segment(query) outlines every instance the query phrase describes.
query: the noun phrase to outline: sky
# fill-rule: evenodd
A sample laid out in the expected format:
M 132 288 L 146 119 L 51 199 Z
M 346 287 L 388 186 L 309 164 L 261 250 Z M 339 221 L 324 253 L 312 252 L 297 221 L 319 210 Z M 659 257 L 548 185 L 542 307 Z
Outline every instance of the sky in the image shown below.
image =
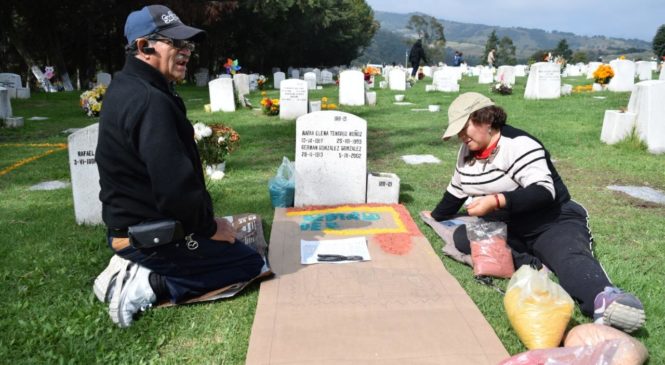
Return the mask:
M 398 13 L 420 12 L 440 19 L 468 23 L 513 27 L 535 28 L 550 31 L 554 30 L 589 36 L 598 35 L 621 38 L 634 38 L 651 42 L 659 27 L 665 23 L 665 0 L 553 0 L 549 1 L 527 0 L 365 0 L 374 10 Z

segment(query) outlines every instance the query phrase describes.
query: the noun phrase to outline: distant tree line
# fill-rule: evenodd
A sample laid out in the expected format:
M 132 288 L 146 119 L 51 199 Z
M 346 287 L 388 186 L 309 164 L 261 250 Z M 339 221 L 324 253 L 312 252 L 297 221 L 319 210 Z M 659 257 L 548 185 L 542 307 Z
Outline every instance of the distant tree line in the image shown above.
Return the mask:
M 189 65 L 190 71 L 203 67 L 213 72 L 220 72 L 227 58 L 238 59 L 244 71 L 268 73 L 273 67 L 330 66 L 348 64 L 360 54 L 370 43 L 379 26 L 374 19 L 373 12 L 364 0 L 246 0 L 196 1 L 174 0 L 152 1 L 108 0 L 85 1 L 75 0 L 45 1 L 4 0 L 0 14 L 0 72 L 14 72 L 26 77 L 30 66 L 55 66 L 57 76 L 74 78 L 77 72 L 84 86 L 98 71 L 115 72 L 124 64 L 124 47 L 127 42 L 124 36 L 124 24 L 129 13 L 149 4 L 160 3 L 170 7 L 185 23 L 207 30 L 207 40 L 198 47 Z

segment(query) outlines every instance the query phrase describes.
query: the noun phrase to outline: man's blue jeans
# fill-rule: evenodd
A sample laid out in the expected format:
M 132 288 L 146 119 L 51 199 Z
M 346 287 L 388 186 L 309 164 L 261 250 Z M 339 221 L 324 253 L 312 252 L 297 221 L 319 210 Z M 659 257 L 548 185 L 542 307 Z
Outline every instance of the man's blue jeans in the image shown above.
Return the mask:
M 164 277 L 170 294 L 171 301 L 175 303 L 236 283 L 250 280 L 259 274 L 264 262 L 261 256 L 251 248 L 239 241 L 232 244 L 194 235 L 193 239 L 198 245 L 191 244 L 181 241 L 148 249 L 136 249 L 130 245 L 118 250 L 114 249 L 112 243 L 113 237 L 108 236 L 108 244 L 115 253 L 124 258 L 143 266 Z

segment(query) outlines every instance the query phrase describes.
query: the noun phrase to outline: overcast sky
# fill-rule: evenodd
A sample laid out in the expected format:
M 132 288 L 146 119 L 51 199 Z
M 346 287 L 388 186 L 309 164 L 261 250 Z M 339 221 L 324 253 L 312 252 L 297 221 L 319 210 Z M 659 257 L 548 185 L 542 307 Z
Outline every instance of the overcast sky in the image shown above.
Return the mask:
M 459 22 L 514 27 L 536 28 L 550 31 L 554 30 L 574 33 L 578 35 L 603 35 L 608 37 L 635 38 L 651 42 L 659 26 L 665 24 L 665 0 L 553 0 L 549 1 L 527 0 L 367 0 L 368 4 L 375 10 L 399 13 L 421 12 L 442 19 Z

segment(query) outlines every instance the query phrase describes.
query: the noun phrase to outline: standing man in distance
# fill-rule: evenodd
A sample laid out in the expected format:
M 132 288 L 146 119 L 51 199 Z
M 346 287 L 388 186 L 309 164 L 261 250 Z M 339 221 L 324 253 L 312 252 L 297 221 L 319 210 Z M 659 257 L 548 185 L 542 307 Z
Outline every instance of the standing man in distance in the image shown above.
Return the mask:
M 122 327 L 131 326 L 135 314 L 164 299 L 176 303 L 234 283 L 247 281 L 259 275 L 264 263 L 260 255 L 244 244 L 236 242 L 232 225 L 224 219 L 215 218 L 211 198 L 206 189 L 200 158 L 194 139 L 193 127 L 187 118 L 185 105 L 174 89 L 174 83 L 184 79 L 188 63 L 196 43 L 204 39 L 205 31 L 184 25 L 175 13 L 163 5 L 151 5 L 129 14 L 125 26 L 127 59 L 124 68 L 116 74 L 105 96 L 100 122 L 96 159 L 100 175 L 102 214 L 108 228 L 107 241 L 115 255 L 106 269 L 95 281 L 94 292 L 101 301 L 110 301 L 109 311 L 112 321 Z M 141 232 L 151 238 L 146 241 L 137 232 Z M 166 230 L 171 238 L 164 239 L 162 233 Z
M 408 57 L 412 67 L 411 77 L 415 77 L 419 68 L 420 60 L 422 60 L 426 63 L 428 62 L 422 45 L 422 42 L 419 38 L 414 44 L 411 49 Z

